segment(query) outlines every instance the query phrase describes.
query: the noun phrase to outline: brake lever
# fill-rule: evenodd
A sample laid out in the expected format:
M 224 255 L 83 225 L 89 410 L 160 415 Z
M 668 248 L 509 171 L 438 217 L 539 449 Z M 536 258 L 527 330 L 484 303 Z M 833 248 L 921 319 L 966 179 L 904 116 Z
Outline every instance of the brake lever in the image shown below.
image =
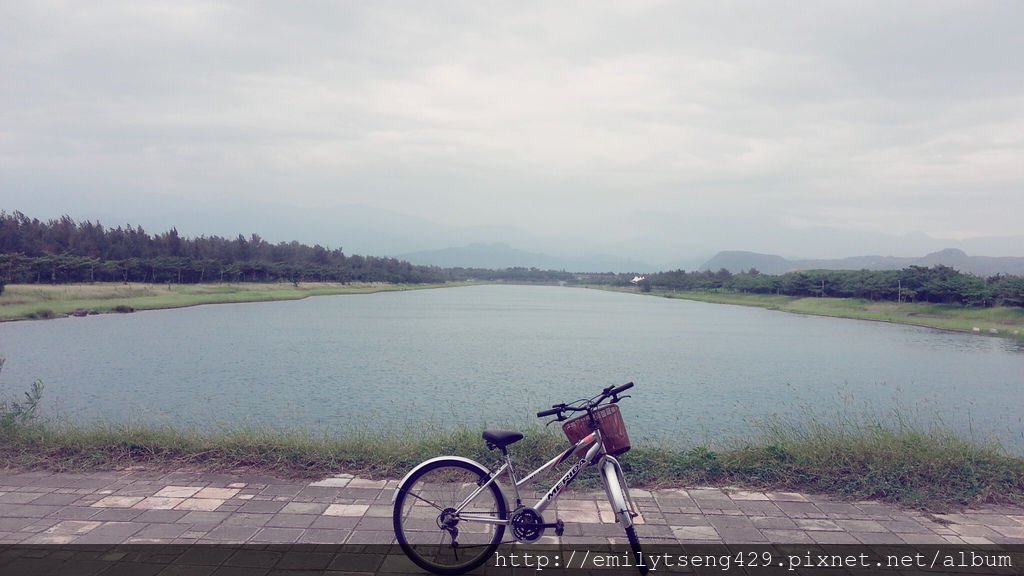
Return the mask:
M 558 413 L 560 414 L 554 419 L 549 421 L 545 424 L 546 427 L 549 426 L 554 423 L 558 422 L 562 422 L 568 419 L 562 413 Z
M 620 397 L 617 395 L 613 395 L 611 402 L 612 403 L 618 403 L 620 400 L 631 397 L 631 395 L 625 395 Z

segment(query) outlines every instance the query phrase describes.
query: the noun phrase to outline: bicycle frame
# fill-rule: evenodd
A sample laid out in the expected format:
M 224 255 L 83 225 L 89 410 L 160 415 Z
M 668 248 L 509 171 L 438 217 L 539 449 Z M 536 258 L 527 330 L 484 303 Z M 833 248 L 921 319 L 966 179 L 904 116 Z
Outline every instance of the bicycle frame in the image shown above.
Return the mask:
M 515 508 L 521 507 L 522 503 L 519 488 L 566 460 L 573 454 L 585 451 L 585 453 L 532 508 L 541 514 L 550 504 L 554 502 L 562 491 L 571 484 L 583 469 L 590 465 L 600 465 L 602 474 L 602 480 L 609 497 L 609 501 L 615 509 L 613 482 L 626 496 L 627 502 L 622 503 L 624 510 L 612 510 L 616 515 L 623 519 L 625 527 L 629 527 L 635 509 L 618 462 L 615 458 L 606 453 L 599 429 L 583 438 L 519 481 L 516 477 L 510 455 L 505 451 L 505 462 L 499 469 L 490 474 L 490 479 L 481 485 L 455 509 L 458 513 L 507 471 L 515 494 L 516 503 Z M 491 517 L 472 514 L 459 514 L 460 519 L 464 521 L 510 525 L 511 519 L 503 520 Z

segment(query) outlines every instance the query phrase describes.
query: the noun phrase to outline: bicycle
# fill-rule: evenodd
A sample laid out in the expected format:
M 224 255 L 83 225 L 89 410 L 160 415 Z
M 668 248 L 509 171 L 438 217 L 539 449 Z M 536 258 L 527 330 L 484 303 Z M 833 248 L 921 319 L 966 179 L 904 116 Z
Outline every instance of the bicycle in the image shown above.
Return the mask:
M 482 435 L 489 449 L 501 451 L 504 463 L 493 473 L 478 462 L 458 456 L 444 456 L 427 460 L 414 468 L 403 478 L 394 494 L 393 522 L 396 538 L 403 551 L 418 566 L 433 573 L 447 575 L 462 574 L 480 566 L 496 551 L 508 527 L 517 542 L 534 543 L 550 528 L 560 537 L 565 527 L 560 519 L 548 524 L 542 514 L 587 466 L 597 466 L 612 510 L 625 531 L 641 574 L 647 574 L 633 521 L 638 516 L 616 456 L 630 450 L 629 440 L 617 403 L 628 396 L 619 395 L 635 385 L 631 382 L 618 387 L 609 386 L 595 397 L 557 405 L 537 413 L 537 418 L 556 417 L 547 423 L 564 422 L 563 429 L 570 441 L 569 448 L 518 481 L 508 447 L 524 437 L 520 432 L 487 429 Z M 524 507 L 519 488 L 574 455 L 579 459 L 532 507 Z M 505 496 L 496 480 L 506 471 L 513 490 L 516 504 L 510 514 Z M 570 414 L 586 413 L 571 419 Z

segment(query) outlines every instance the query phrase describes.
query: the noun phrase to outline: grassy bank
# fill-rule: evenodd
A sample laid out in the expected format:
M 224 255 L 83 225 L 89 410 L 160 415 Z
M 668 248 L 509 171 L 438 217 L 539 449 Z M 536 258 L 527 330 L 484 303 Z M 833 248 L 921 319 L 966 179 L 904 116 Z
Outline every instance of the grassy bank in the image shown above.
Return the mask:
M 809 423 L 804 418 L 798 422 L 777 420 L 764 424 L 761 435 L 720 448 L 698 447 L 684 449 L 641 444 L 621 458 L 632 485 L 649 487 L 727 485 L 828 494 L 847 499 L 876 499 L 940 512 L 978 503 L 1024 503 L 1024 460 L 995 446 L 967 442 L 949 434 L 904 426 Z M 422 460 L 444 454 L 464 455 L 496 468 L 495 454 L 487 451 L 477 430 L 420 430 L 384 435 L 356 432 L 342 435 L 262 429 L 236 429 L 206 435 L 191 431 L 104 425 L 88 427 L 32 424 L 0 428 L 0 459 L 12 467 L 69 471 L 146 467 L 159 469 L 252 470 L 287 476 L 318 477 L 341 471 L 374 478 L 398 478 Z M 566 445 L 563 435 L 537 425 L 512 449 L 521 470 L 538 466 Z M 582 482 L 596 485 L 592 474 Z
M 989 308 L 974 308 L 939 304 L 880 302 L 859 299 L 798 297 L 722 292 L 676 292 L 655 290 L 648 294 L 659 296 L 705 302 L 759 307 L 793 313 L 896 323 L 962 332 L 1017 338 L 1024 338 L 1024 308 L 993 307 Z
M 265 284 L 247 283 L 171 285 L 96 283 L 75 285 L 8 285 L 0 297 L 0 321 L 62 317 L 76 313 L 85 314 L 175 308 L 207 304 L 292 300 L 321 295 L 354 294 L 439 287 L 443 285 L 431 284 L 417 285 L 370 283 L 301 283 L 297 285 L 282 283 Z
M 292 300 L 321 295 L 356 294 L 465 285 L 468 283 L 429 284 L 419 285 L 370 283 L 302 283 L 297 286 L 284 283 L 262 284 L 257 283 L 174 285 L 96 283 L 75 285 L 8 285 L 0 297 L 0 321 L 55 318 L 76 314 L 106 313 L 175 308 L 207 304 Z M 935 304 L 876 302 L 866 300 L 833 298 L 807 298 L 722 292 L 689 292 L 651 291 L 650 295 L 715 303 L 752 306 L 794 313 L 899 323 L 963 332 L 1024 338 L 1024 309 L 999 307 L 991 308 L 970 308 Z

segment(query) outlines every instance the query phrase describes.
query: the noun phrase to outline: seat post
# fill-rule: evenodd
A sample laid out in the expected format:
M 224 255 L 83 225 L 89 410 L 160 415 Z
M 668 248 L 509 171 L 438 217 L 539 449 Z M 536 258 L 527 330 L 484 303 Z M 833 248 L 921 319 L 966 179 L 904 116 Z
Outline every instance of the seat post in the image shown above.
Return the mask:
M 515 473 L 511 458 L 505 446 L 501 448 L 508 470 L 508 474 L 515 494 L 516 504 L 515 508 L 517 509 L 522 506 L 522 502 L 518 488 L 518 480 Z

